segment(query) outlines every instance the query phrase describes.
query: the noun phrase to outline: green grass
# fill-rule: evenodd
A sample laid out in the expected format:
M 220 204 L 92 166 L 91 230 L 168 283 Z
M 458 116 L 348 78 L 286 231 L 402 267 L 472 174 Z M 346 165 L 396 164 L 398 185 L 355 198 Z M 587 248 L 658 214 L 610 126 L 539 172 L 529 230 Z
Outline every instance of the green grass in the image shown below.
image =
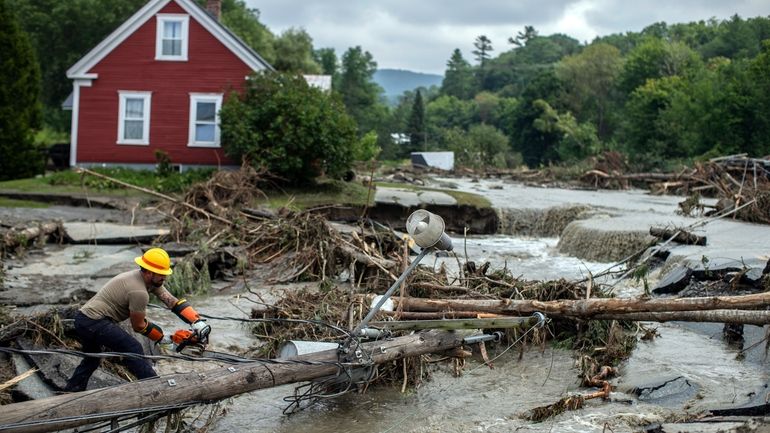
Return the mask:
M 484 197 L 476 194 L 443 189 L 427 188 L 409 184 L 382 182 L 376 182 L 377 186 L 397 188 L 414 191 L 436 191 L 448 194 L 456 200 L 458 205 L 465 205 L 480 208 L 487 208 L 491 206 L 491 202 Z
M 357 182 L 346 182 L 333 180 L 320 182 L 316 185 L 275 190 L 265 191 L 269 198 L 266 202 L 260 203 L 275 209 L 283 207 L 296 210 L 304 210 L 332 204 L 339 204 L 355 206 L 363 206 L 367 203 L 368 188 Z M 368 200 L 371 206 L 374 202 L 374 190 Z
M 46 208 L 50 206 L 46 203 L 36 202 L 37 201 L 20 200 L 0 197 L 0 207 L 13 208 Z
M 91 194 L 120 197 L 141 197 L 147 195 L 139 191 L 124 187 L 104 179 L 88 175 L 83 175 L 70 170 L 51 173 L 40 177 L 0 182 L 0 189 L 24 192 L 75 194 Z M 140 171 L 123 168 L 112 168 L 108 169 L 94 169 L 94 171 L 130 184 L 164 193 L 182 192 L 195 182 L 203 181 L 209 178 L 214 170 L 193 170 L 182 173 L 173 173 L 167 176 L 160 176 L 151 171 Z

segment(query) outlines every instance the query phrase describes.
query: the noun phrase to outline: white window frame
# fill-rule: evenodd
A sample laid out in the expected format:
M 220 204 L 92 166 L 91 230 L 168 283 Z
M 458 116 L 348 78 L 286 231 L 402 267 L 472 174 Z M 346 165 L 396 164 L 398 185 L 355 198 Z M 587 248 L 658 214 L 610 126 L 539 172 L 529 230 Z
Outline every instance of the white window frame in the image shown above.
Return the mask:
M 188 61 L 189 24 L 189 15 L 179 14 L 156 14 L 156 54 L 155 59 L 162 61 Z M 163 55 L 163 40 L 165 24 L 170 22 L 177 22 L 181 23 L 181 51 L 180 55 Z
M 220 111 L 222 106 L 223 94 L 213 93 L 190 93 L 189 124 L 189 130 L 188 147 L 194 147 L 217 148 L 221 148 L 220 135 Z M 197 104 L 200 102 L 215 103 L 215 138 L 213 142 L 209 141 L 196 141 L 196 134 Z
M 134 145 L 149 145 L 150 120 L 151 96 L 152 92 L 144 91 L 119 91 L 119 111 L 117 144 Z M 143 99 L 143 131 L 141 139 L 125 139 L 125 132 L 126 110 L 126 100 L 129 98 L 138 98 Z

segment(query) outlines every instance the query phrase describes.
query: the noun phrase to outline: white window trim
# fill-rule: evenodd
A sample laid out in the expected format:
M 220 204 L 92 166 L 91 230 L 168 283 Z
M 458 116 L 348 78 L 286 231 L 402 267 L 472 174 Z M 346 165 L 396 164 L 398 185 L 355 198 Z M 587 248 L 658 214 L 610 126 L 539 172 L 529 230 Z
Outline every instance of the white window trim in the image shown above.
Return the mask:
M 211 93 L 190 93 L 189 124 L 189 130 L 188 147 L 221 148 L 220 135 L 220 111 L 222 106 L 223 94 Z M 197 108 L 197 102 L 215 102 L 215 138 L 214 142 L 203 142 L 195 140 Z
M 136 91 L 118 91 L 119 95 L 119 108 L 118 131 L 117 144 L 134 145 L 149 145 L 150 119 L 151 96 L 152 92 Z M 142 98 L 144 103 L 143 110 L 143 128 L 142 139 L 124 139 L 125 127 L 125 111 L 127 98 Z
M 155 60 L 166 61 L 188 61 L 189 24 L 189 15 L 181 14 L 156 14 L 156 53 Z M 182 35 L 181 46 L 181 53 L 179 56 L 167 55 L 163 55 L 163 36 L 164 24 L 167 22 L 181 22 L 181 31 Z

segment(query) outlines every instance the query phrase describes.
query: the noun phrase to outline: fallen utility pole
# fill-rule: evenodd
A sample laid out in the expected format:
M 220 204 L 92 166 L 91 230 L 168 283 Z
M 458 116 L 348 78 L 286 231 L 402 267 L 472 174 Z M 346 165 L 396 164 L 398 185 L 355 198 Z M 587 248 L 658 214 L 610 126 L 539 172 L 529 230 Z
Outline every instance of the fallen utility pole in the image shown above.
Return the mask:
M 378 328 L 390 330 L 414 330 L 437 329 L 451 330 L 466 329 L 494 329 L 517 328 L 528 328 L 537 324 L 541 319 L 535 316 L 527 317 L 508 317 L 477 319 L 446 319 L 424 320 L 391 321 L 371 322 L 370 326 L 374 328 Z
M 339 367 L 334 364 L 269 364 L 255 362 L 215 368 L 209 370 L 174 374 L 105 388 L 6 405 L 0 413 L 0 431 L 32 433 L 56 431 L 130 415 L 219 400 L 252 391 L 290 383 L 301 382 L 338 374 Z M 432 331 L 388 340 L 361 344 L 361 352 L 371 355 L 373 364 L 385 363 L 398 359 L 451 349 L 463 345 L 463 336 L 457 333 L 444 331 Z M 329 350 L 293 358 L 298 360 L 337 363 L 338 350 Z
M 567 316 L 589 318 L 601 314 L 614 314 L 656 312 L 662 312 L 743 309 L 759 309 L 770 306 L 770 291 L 751 295 L 678 298 L 656 298 L 652 299 L 636 298 L 595 298 L 576 300 L 565 300 L 547 301 L 500 299 L 496 300 L 442 299 L 432 299 L 408 297 L 393 297 L 394 309 L 401 308 L 405 311 L 426 311 L 430 312 L 453 311 L 475 311 L 488 313 L 528 315 L 538 311 L 550 316 Z

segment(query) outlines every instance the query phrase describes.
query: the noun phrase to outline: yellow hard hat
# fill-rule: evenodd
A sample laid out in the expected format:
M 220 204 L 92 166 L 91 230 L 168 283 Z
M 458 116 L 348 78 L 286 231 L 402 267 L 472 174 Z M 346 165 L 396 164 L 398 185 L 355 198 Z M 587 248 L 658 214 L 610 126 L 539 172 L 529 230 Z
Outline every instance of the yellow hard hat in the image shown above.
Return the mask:
M 141 257 L 136 257 L 135 262 L 142 268 L 157 274 L 164 275 L 171 275 L 172 271 L 170 267 L 170 259 L 168 253 L 164 250 L 160 248 L 151 248 L 144 253 Z

